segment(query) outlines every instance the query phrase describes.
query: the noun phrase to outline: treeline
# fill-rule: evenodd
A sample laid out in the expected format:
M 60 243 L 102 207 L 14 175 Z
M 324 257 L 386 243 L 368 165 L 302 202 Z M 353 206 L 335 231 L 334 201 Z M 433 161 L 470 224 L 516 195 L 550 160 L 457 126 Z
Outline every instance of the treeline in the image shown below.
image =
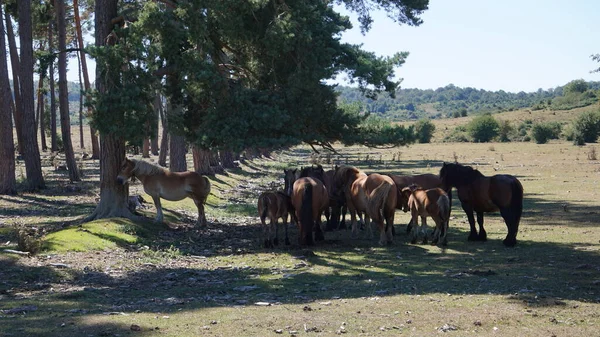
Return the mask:
M 436 89 L 402 89 L 396 90 L 395 99 L 386 94 L 380 94 L 374 99 L 365 97 L 358 88 L 343 86 L 336 87 L 340 101 L 348 103 L 359 103 L 367 112 L 395 121 L 403 121 L 424 118 L 429 118 L 433 119 L 465 116 L 475 114 L 492 113 L 504 111 L 509 111 L 522 108 L 564 110 L 588 105 L 597 101 L 597 92 L 600 88 L 600 82 L 586 82 L 582 80 L 575 80 L 563 86 L 545 90 L 539 89 L 535 92 L 526 93 L 522 91 L 518 93 L 507 92 L 503 90 L 493 91 L 471 88 L 461 88 L 452 84 Z

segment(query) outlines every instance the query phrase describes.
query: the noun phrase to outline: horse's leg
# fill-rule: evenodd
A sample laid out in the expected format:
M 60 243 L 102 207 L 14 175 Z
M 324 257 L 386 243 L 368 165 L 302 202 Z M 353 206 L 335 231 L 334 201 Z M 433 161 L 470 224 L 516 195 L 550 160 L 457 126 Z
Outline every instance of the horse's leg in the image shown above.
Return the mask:
M 423 235 L 423 239 L 422 243 L 425 244 L 427 244 L 428 240 L 427 234 L 428 230 L 426 218 L 428 217 L 423 215 L 422 217 L 421 215 L 422 223 L 421 227 L 422 229 Z
M 478 239 L 477 231 L 475 225 L 475 220 L 472 207 L 467 204 L 463 203 L 462 202 L 462 207 L 467 216 L 469 222 L 470 228 L 470 233 L 468 237 L 468 241 L 477 241 Z
M 509 207 L 500 209 L 500 213 L 504 220 L 508 230 L 508 233 L 505 239 L 503 240 L 503 244 L 508 247 L 514 247 L 517 242 L 516 238 L 518 230 L 519 223 L 514 213 Z
M 198 200 L 194 198 L 193 200 L 197 207 L 198 211 L 198 217 L 197 224 L 201 227 L 206 227 L 207 225 L 207 223 L 204 210 L 204 205 L 202 201 L 203 200 Z
M 264 248 L 269 248 L 270 234 L 269 232 L 270 228 L 269 226 L 268 228 L 265 219 L 267 219 L 262 217 L 262 216 L 260 217 L 261 223 L 263 244 Z
M 325 240 L 324 236 L 321 225 L 322 227 L 321 213 L 319 212 L 317 219 L 314 223 L 314 229 L 313 229 L 315 237 L 315 241 L 323 241 Z
M 344 204 L 345 205 L 341 206 L 341 213 L 339 222 L 338 229 L 345 229 L 347 228 L 345 220 L 348 209 L 346 205 Z
M 331 214 L 330 207 L 327 207 L 324 211 L 324 213 L 326 220 L 325 230 L 328 231 L 332 231 L 333 229 L 333 225 L 331 222 Z
M 393 211 L 385 217 L 386 225 L 385 229 L 386 233 L 387 240 L 387 244 L 391 244 L 393 241 L 393 236 L 395 235 L 394 228 L 394 211 Z
M 155 222 L 160 223 L 162 223 L 164 218 L 161 205 L 160 198 L 159 196 L 152 196 L 157 212 L 155 220 Z
M 271 237 L 273 238 L 272 241 L 273 246 L 277 246 L 279 244 L 278 239 L 278 218 L 275 216 L 274 215 L 271 219 L 271 235 L 274 233 L 274 238 L 272 235 Z
M 351 218 L 351 236 L 352 238 L 356 238 L 357 236 L 357 219 L 356 221 L 357 214 L 356 210 L 352 207 L 349 207 L 350 214 Z
M 290 245 L 290 242 L 288 236 L 288 224 L 287 222 L 288 214 L 285 214 L 283 218 L 283 224 L 285 236 L 285 245 Z M 290 212 L 290 223 L 293 219 L 293 217 Z
M 484 213 L 482 212 L 477 212 L 477 222 L 479 226 L 479 231 L 478 240 L 481 241 L 487 241 L 487 236 L 486 232 L 484 228 Z
M 439 241 L 439 240 L 441 233 L 440 226 L 441 228 L 441 222 L 440 224 L 441 219 L 437 217 L 432 217 L 433 220 L 435 224 L 435 228 L 432 234 L 432 239 L 431 243 L 432 245 L 436 245 Z
M 411 221 L 413 224 L 409 235 L 411 244 L 415 244 L 416 243 L 419 230 L 418 220 L 418 216 L 415 211 L 414 213 L 411 214 Z

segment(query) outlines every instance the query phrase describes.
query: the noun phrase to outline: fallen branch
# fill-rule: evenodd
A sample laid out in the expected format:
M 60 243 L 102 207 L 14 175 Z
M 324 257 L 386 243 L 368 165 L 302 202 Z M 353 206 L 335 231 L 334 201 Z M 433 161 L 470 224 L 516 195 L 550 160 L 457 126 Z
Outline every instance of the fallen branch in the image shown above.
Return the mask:
M 5 249 L 4 252 L 15 254 L 21 255 L 24 256 L 29 256 L 30 254 L 30 252 L 21 251 L 9 249 Z

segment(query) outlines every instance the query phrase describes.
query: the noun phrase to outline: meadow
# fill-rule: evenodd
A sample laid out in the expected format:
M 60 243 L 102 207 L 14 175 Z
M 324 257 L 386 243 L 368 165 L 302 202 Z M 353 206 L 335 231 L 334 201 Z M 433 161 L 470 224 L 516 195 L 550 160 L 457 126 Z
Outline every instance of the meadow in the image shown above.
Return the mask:
M 154 224 L 155 207 L 150 203 L 140 210 L 148 219 L 137 223 L 124 219 L 110 219 L 81 223 L 93 210 L 99 198 L 98 161 L 80 160 L 85 182 L 69 185 L 66 172 L 55 171 L 48 159 L 44 164 L 49 188 L 40 192 L 0 197 L 0 336 L 273 336 L 277 335 L 426 336 L 445 334 L 459 336 L 549 336 L 596 335 L 600 326 L 600 204 L 599 200 L 600 163 L 591 155 L 600 150 L 595 144 L 578 147 L 564 140 L 541 145 L 528 142 L 510 143 L 446 143 L 418 144 L 390 149 L 336 146 L 338 154 L 315 154 L 306 146 L 273 153 L 272 157 L 242 161 L 239 168 L 210 178 L 213 189 L 207 205 L 208 228 L 195 228 L 195 207 L 192 201 L 163 202 L 166 224 Z M 358 239 L 350 239 L 350 231 L 343 230 L 325 233 L 325 241 L 310 247 L 297 246 L 297 229 L 290 227 L 292 245 L 262 249 L 256 199 L 262 190 L 283 188 L 283 169 L 318 163 L 329 169 L 336 164 L 353 164 L 365 171 L 401 174 L 438 173 L 443 162 L 457 162 L 474 166 L 486 175 L 504 173 L 518 176 L 525 189 L 524 213 L 514 249 L 501 245 L 507 229 L 498 213 L 485 216 L 488 242 L 467 242 L 468 223 L 458 201 L 454 200 L 447 247 L 409 243 L 405 228 L 409 215 L 397 210 L 394 244 L 381 247 L 362 230 Z M 18 249 L 19 231 L 39 238 L 40 253 L 24 257 L 5 250 Z M 149 201 L 139 182 L 130 184 L 130 194 L 139 194 Z M 438 133 L 452 128 L 441 123 Z

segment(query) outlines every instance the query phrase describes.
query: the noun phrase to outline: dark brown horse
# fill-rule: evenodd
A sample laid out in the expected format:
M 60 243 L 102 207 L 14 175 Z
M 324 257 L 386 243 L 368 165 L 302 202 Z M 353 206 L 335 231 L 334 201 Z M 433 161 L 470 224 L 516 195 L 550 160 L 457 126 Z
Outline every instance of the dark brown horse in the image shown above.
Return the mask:
M 345 206 L 345 198 L 335 191 L 333 183 L 333 179 L 335 172 L 335 170 L 324 171 L 321 165 L 316 165 L 318 166 L 302 167 L 300 173 L 300 177 L 310 177 L 321 180 L 327 190 L 329 197 L 329 206 L 325 209 L 324 214 L 326 218 L 326 223 L 325 230 L 329 231 L 341 228 L 339 227 L 345 228 L 345 222 L 344 220 L 347 209 Z M 342 222 L 344 226 L 341 226 Z
M 448 191 L 455 186 L 463 209 L 467 215 L 470 226 L 470 234 L 467 240 L 474 241 L 486 241 L 487 237 L 484 227 L 484 213 L 499 211 L 508 229 L 508 233 L 503 242 L 505 246 L 513 247 L 517 242 L 516 238 L 523 207 L 523 186 L 517 178 L 511 175 L 496 175 L 489 177 L 484 176 L 481 172 L 470 167 L 455 163 L 448 164 L 444 163 L 440 171 L 440 176 L 444 190 Z M 477 215 L 477 222 L 479 226 L 479 234 L 475 226 L 474 211 Z
M 329 197 L 326 189 L 322 181 L 316 178 L 308 177 L 297 177 L 297 170 L 286 170 L 285 183 L 285 187 L 291 187 L 291 201 L 295 211 L 296 219 L 299 230 L 299 245 L 311 245 L 316 241 L 321 241 L 325 239 L 321 227 L 321 216 L 329 203 Z
M 141 181 L 145 192 L 153 198 L 157 211 L 155 222 L 163 222 L 163 214 L 160 199 L 161 198 L 171 201 L 178 201 L 187 197 L 192 198 L 198 209 L 198 218 L 197 223 L 201 226 L 206 226 L 206 219 L 204 211 L 204 205 L 210 192 L 211 185 L 209 180 L 205 177 L 195 172 L 172 172 L 159 166 L 141 160 L 129 159 L 125 159 L 117 178 L 117 182 L 125 185 L 130 178 L 135 177 Z
M 273 192 L 266 191 L 259 196 L 257 206 L 262 226 L 263 239 L 265 248 L 272 248 L 276 245 L 278 245 L 278 219 L 281 218 L 282 220 L 285 233 L 285 244 L 289 246 L 290 242 L 288 236 L 288 224 L 287 226 L 288 213 L 292 219 L 293 217 L 293 208 L 290 196 L 281 191 Z M 269 219 L 269 224 L 267 227 L 266 220 L 267 216 Z

